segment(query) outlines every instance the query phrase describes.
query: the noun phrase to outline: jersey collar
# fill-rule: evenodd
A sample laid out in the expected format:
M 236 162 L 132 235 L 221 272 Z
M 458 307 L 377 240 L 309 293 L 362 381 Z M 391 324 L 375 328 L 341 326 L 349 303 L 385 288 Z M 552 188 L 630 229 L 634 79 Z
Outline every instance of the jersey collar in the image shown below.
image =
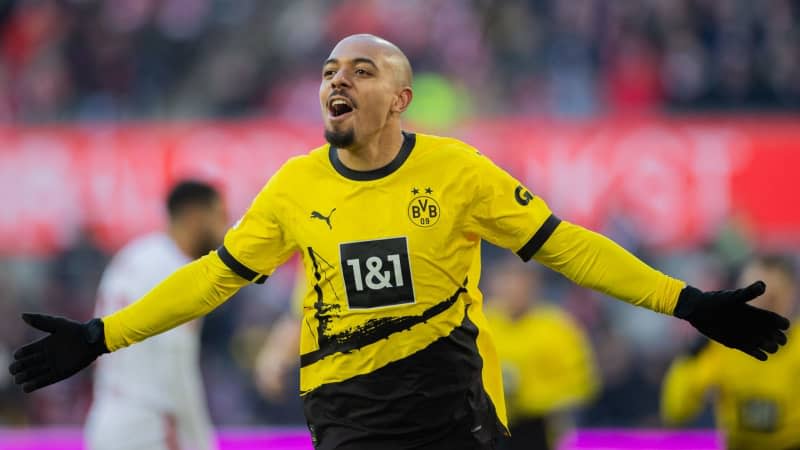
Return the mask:
M 341 162 L 338 156 L 337 148 L 331 145 L 329 149 L 329 158 L 331 163 L 336 171 L 343 176 L 349 179 L 357 181 L 368 181 L 382 178 L 394 172 L 406 161 L 415 145 L 416 137 L 415 133 L 410 133 L 403 131 L 403 143 L 399 152 L 395 158 L 388 164 L 380 168 L 367 171 L 359 171 L 348 168 Z

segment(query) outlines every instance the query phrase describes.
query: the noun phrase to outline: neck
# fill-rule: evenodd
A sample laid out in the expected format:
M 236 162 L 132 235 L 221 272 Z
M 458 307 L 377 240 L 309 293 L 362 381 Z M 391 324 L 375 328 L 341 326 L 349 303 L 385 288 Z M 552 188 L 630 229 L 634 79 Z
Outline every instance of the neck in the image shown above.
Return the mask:
M 172 222 L 169 226 L 167 233 L 182 253 L 188 257 L 193 259 L 195 250 L 192 245 L 193 241 L 192 237 L 186 228 Z
M 403 143 L 403 136 L 399 124 L 395 127 L 386 127 L 392 130 L 382 130 L 374 135 L 369 137 L 363 142 L 354 145 L 346 149 L 338 148 L 337 150 L 339 159 L 344 165 L 350 169 L 358 171 L 368 171 L 378 169 L 387 165 L 398 155 Z

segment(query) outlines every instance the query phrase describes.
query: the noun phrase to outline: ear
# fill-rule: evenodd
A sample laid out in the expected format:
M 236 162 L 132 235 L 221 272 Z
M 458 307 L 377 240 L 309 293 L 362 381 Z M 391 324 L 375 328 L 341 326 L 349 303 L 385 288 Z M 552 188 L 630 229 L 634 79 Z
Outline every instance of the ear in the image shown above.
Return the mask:
M 403 113 L 407 109 L 411 102 L 413 97 L 413 90 L 409 87 L 405 87 L 394 97 L 392 108 L 392 112 L 395 112 L 399 114 Z

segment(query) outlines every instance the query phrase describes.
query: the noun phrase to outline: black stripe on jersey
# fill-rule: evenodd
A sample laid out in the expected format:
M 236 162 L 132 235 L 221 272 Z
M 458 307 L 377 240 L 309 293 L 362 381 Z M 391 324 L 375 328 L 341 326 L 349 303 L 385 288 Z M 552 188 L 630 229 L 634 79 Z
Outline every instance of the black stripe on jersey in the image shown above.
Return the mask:
M 263 284 L 267 278 L 267 276 L 258 273 L 248 268 L 233 257 L 227 249 L 223 245 L 217 249 L 217 253 L 224 264 L 239 276 L 251 282 L 258 284 Z
M 508 432 L 497 417 L 495 408 L 484 389 L 482 379 L 483 362 L 475 342 L 480 331 L 465 312 L 463 322 L 448 335 L 439 339 L 420 351 L 366 374 L 359 375 L 343 381 L 323 385 L 303 395 L 305 413 L 317 444 L 316 450 L 349 449 L 383 449 L 387 450 L 414 449 L 456 450 L 492 448 L 490 442 Z
M 356 181 L 366 181 L 379 179 L 388 175 L 395 171 L 406 161 L 415 145 L 416 136 L 414 133 L 410 133 L 403 131 L 403 143 L 399 152 L 395 158 L 387 165 L 377 169 L 366 171 L 361 171 L 353 170 L 345 166 L 341 161 L 338 156 L 337 148 L 331 145 L 329 149 L 329 158 L 331 163 L 337 172 L 343 176 Z
M 413 326 L 429 320 L 453 306 L 461 293 L 466 292 L 466 288 L 460 286 L 451 297 L 432 306 L 424 311 L 420 315 L 408 316 L 388 317 L 369 320 L 357 328 L 332 335 L 327 335 L 325 339 L 319 339 L 320 349 L 300 355 L 301 367 L 307 366 L 335 353 L 346 353 L 374 343 L 386 338 L 395 333 L 409 329 Z
M 517 251 L 517 254 L 523 261 L 528 262 L 535 254 L 553 233 L 558 225 L 561 223 L 561 220 L 553 214 L 551 214 L 533 236 L 521 249 Z

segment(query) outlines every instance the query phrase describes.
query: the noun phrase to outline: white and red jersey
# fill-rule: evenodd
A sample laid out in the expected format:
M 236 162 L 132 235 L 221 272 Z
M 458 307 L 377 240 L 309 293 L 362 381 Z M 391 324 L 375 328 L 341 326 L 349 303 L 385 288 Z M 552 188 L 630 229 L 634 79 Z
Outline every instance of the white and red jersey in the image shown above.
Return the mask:
M 86 433 L 88 448 L 92 450 L 179 449 L 206 450 L 216 448 L 208 412 L 199 365 L 199 347 L 200 331 L 199 320 L 185 324 L 132 346 L 99 358 L 95 366 L 94 401 L 87 420 Z M 174 271 L 191 260 L 166 233 L 156 233 L 134 240 L 118 252 L 105 270 L 99 286 L 95 317 L 102 317 L 122 308 L 137 300 Z

